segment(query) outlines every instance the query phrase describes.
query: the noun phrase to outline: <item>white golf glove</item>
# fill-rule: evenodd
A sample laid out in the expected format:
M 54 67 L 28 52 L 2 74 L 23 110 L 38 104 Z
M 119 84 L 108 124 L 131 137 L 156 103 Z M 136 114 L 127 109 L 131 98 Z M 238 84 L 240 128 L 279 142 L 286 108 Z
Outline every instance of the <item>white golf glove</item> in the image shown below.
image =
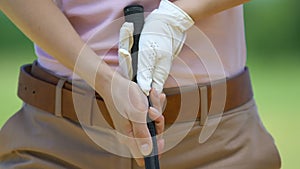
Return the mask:
M 126 78 L 131 80 L 133 75 L 132 68 L 132 61 L 131 54 L 130 52 L 133 45 L 133 35 L 134 27 L 133 23 L 125 22 L 122 26 L 120 30 L 119 41 L 119 47 L 118 51 L 119 59 L 119 67 L 120 71 L 119 72 Z
M 137 80 L 138 84 L 145 94 L 148 96 L 151 88 L 155 88 L 158 93 L 162 92 L 164 84 L 169 74 L 173 59 L 179 54 L 184 43 L 186 36 L 185 31 L 191 27 L 194 23 L 191 17 L 178 7 L 167 0 L 162 0 L 158 9 L 154 10 L 145 20 L 145 24 L 140 37 L 139 46 L 138 61 Z M 119 66 L 121 74 L 127 78 L 132 79 L 132 61 L 130 51 L 133 44 L 133 24 L 125 22 L 120 30 L 119 57 Z
M 151 88 L 155 88 L 158 93 L 162 92 L 164 84 L 169 74 L 173 59 L 178 56 L 184 43 L 186 36 L 185 31 L 191 27 L 195 23 L 190 16 L 177 6 L 171 2 L 167 0 L 161 0 L 159 7 L 151 13 L 149 15 L 145 20 L 144 27 L 141 34 L 139 44 L 138 64 L 137 77 L 137 81 L 139 85 L 145 94 L 148 95 Z

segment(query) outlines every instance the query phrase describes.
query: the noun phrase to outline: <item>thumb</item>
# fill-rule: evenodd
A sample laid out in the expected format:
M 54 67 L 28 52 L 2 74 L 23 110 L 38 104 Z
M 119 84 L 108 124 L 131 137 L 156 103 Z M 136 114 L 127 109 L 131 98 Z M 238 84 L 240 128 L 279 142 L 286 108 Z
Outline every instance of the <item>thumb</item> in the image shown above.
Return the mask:
M 120 73 L 124 75 L 126 77 L 130 79 L 132 79 L 132 61 L 130 51 L 132 47 L 133 43 L 133 28 L 134 30 L 133 23 L 131 23 L 125 22 L 120 29 L 119 42 L 119 48 L 118 53 L 119 57 L 119 67 L 121 70 L 121 72 Z
M 153 147 L 152 143 L 151 136 L 147 127 L 146 122 L 145 124 L 133 122 L 132 125 L 133 129 L 133 133 L 136 140 L 136 142 L 142 155 L 146 156 L 150 154 L 152 151 Z
M 133 74 L 132 69 L 132 60 L 131 55 L 128 50 L 123 49 L 119 49 L 118 51 L 119 55 L 119 68 L 121 69 L 120 73 L 125 77 L 128 79 L 132 79 Z
M 129 51 L 130 51 L 133 45 L 133 34 L 134 28 L 133 23 L 125 22 L 120 29 L 119 40 L 119 49 L 123 49 Z

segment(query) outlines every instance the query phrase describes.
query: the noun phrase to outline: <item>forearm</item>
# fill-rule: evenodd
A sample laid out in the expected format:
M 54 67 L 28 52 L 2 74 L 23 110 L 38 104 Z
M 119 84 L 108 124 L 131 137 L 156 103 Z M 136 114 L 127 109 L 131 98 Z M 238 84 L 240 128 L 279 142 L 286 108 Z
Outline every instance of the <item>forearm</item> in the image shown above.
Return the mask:
M 192 17 L 194 21 L 197 21 L 209 16 L 210 16 L 222 11 L 233 7 L 247 2 L 251 0 L 177 0 L 173 3 L 179 7 Z
M 84 79 L 90 84 L 92 84 L 96 81 L 102 84 L 108 84 L 112 76 L 112 70 L 90 48 L 86 46 L 67 19 L 51 0 L 1 0 L 0 3 L 1 10 L 14 22 L 25 35 L 64 65 L 73 71 L 76 64 L 76 73 Z M 100 92 L 104 88 L 99 88 Z

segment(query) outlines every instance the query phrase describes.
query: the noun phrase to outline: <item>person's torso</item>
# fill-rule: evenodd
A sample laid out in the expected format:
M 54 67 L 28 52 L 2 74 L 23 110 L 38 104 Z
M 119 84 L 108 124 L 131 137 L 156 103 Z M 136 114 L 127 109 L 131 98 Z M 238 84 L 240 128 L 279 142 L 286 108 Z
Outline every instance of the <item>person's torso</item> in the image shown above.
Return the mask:
M 165 87 L 171 87 L 179 85 L 187 85 L 191 83 L 204 83 L 216 78 L 229 77 L 233 76 L 244 69 L 246 62 L 246 52 L 244 31 L 243 10 L 243 6 L 241 5 L 214 15 L 195 23 L 195 27 L 192 27 L 187 33 L 187 37 L 186 42 L 181 52 L 178 57 L 174 59 L 169 78 L 167 80 Z M 123 8 L 128 5 L 134 3 L 138 3 L 144 6 L 146 14 L 157 8 L 160 2 L 159 0 L 145 0 L 141 1 L 127 0 L 120 1 L 106 0 L 55 0 L 58 6 L 66 16 L 81 37 L 99 56 L 103 58 L 105 62 L 113 68 L 118 67 L 118 57 L 117 53 L 118 47 L 119 29 L 124 21 L 123 14 Z M 44 67 L 61 76 L 72 76 L 72 71 L 66 68 L 55 59 L 49 55 L 36 45 L 35 48 L 39 63 Z

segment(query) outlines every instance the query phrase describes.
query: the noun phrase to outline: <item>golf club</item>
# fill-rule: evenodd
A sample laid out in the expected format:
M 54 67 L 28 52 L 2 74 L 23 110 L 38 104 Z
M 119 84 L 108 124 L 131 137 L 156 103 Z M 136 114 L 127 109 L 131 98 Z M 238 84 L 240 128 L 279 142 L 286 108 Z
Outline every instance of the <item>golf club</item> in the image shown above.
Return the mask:
M 133 79 L 131 79 L 135 82 L 137 82 L 136 76 L 137 72 L 138 54 L 139 47 L 138 49 L 138 47 L 140 34 L 142 30 L 144 23 L 144 10 L 143 6 L 139 5 L 129 5 L 124 8 L 124 14 L 126 23 L 127 22 L 131 22 L 134 24 L 134 28 L 133 37 L 134 41 L 133 46 L 131 50 L 132 62 L 133 75 Z M 147 126 L 148 128 L 152 138 L 153 148 L 152 153 L 147 156 L 144 157 L 145 165 L 146 169 L 158 169 L 160 168 L 158 158 L 158 151 L 156 137 L 156 131 L 155 124 L 149 117 L 149 115 L 147 115 Z M 149 95 L 148 98 L 149 106 L 153 106 L 152 105 Z

